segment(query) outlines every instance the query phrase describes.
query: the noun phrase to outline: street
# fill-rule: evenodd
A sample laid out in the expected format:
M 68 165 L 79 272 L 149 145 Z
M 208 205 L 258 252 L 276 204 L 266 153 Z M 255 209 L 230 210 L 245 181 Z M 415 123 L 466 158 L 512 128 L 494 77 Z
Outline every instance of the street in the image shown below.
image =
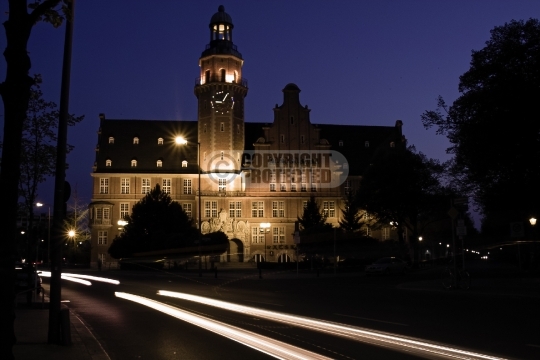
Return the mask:
M 224 309 L 196 302 L 157 294 L 161 290 L 189 294 L 249 307 L 333 322 L 449 346 L 463 350 L 504 358 L 534 359 L 540 356 L 538 321 L 540 312 L 537 306 L 538 298 L 488 293 L 477 291 L 448 291 L 438 287 L 427 287 L 421 285 L 434 280 L 435 274 L 429 271 L 399 275 L 367 277 L 358 273 L 344 274 L 321 273 L 318 278 L 313 272 L 302 272 L 297 276 L 295 272 L 265 271 L 261 280 L 256 271 L 222 271 L 216 279 L 211 272 L 199 277 L 196 272 L 138 271 L 79 272 L 120 280 L 119 285 L 94 282 L 89 286 L 63 280 L 62 298 L 73 313 L 84 321 L 112 359 L 175 359 L 214 359 L 226 355 L 232 359 L 246 359 L 271 358 L 267 354 L 202 328 L 131 301 L 115 296 L 115 292 L 133 294 L 158 301 L 206 318 L 237 327 L 329 358 L 340 359 L 370 358 L 375 359 L 431 357 L 424 353 L 389 346 L 374 346 L 375 340 L 366 342 L 318 331 L 314 328 L 269 320 L 261 316 L 231 311 L 233 304 Z M 49 281 L 44 278 L 45 288 Z

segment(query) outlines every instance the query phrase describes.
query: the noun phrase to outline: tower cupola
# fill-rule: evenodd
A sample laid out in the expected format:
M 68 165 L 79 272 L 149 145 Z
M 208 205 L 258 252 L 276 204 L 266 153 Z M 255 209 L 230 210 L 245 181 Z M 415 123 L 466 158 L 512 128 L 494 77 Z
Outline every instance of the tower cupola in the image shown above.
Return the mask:
M 220 5 L 217 12 L 212 17 L 209 24 L 210 32 L 210 42 L 206 47 L 201 56 L 202 57 L 218 54 L 226 54 L 233 55 L 241 59 L 242 58 L 241 54 L 237 51 L 237 47 L 233 44 L 232 31 L 234 27 L 231 16 L 225 12 L 224 6 Z

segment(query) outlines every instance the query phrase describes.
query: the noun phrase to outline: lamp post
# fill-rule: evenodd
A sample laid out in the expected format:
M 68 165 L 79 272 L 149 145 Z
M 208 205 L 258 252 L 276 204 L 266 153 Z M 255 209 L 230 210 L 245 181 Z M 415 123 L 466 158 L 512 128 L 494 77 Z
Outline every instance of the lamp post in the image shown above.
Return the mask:
M 270 223 L 261 223 L 260 226 L 262 232 L 264 232 L 264 260 L 266 263 L 266 234 L 269 230 L 270 226 Z
M 41 206 L 47 205 L 48 209 L 48 236 L 47 238 L 48 242 L 48 246 L 47 263 L 50 264 L 50 223 L 51 215 L 50 210 L 51 212 L 50 205 L 48 204 L 46 204 L 38 202 L 36 205 L 38 207 L 43 207 Z
M 202 276 L 201 250 L 202 235 L 201 222 L 201 178 L 200 155 L 200 142 L 197 142 L 197 158 L 198 180 L 198 223 L 199 237 L 198 241 L 199 243 L 198 247 L 199 253 L 199 276 Z M 181 145 L 187 145 L 188 141 L 182 137 L 178 135 L 175 139 L 176 144 Z

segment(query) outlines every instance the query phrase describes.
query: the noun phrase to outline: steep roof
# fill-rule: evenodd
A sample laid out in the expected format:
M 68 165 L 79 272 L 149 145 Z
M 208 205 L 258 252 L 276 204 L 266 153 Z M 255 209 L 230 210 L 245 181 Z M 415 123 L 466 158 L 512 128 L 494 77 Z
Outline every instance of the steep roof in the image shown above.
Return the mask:
M 95 172 L 142 173 L 197 173 L 197 121 L 181 121 L 173 120 L 169 121 L 155 120 L 119 120 L 102 118 L 100 126 L 95 166 Z M 182 136 L 188 141 L 188 145 L 179 145 L 175 143 L 176 136 Z M 137 167 L 131 167 L 131 160 L 137 160 Z M 188 168 L 181 166 L 183 160 L 188 161 Z M 157 160 L 162 160 L 162 167 L 157 167 Z M 163 144 L 158 144 L 158 138 L 163 138 Z M 106 160 L 111 160 L 111 166 L 106 166 Z M 134 144 L 134 137 L 139 139 L 138 144 Z M 114 138 L 111 144 L 108 138 Z

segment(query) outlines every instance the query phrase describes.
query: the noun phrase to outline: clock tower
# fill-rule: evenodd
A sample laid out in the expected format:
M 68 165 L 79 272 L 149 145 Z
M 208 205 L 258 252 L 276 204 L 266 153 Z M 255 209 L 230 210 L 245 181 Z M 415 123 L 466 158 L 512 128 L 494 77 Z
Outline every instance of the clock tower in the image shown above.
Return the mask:
M 241 166 L 240 162 L 244 146 L 244 99 L 248 92 L 247 81 L 242 75 L 243 58 L 241 54 L 233 43 L 233 24 L 230 15 L 225 12 L 222 4 L 210 20 L 210 42 L 206 47 L 199 60 L 200 76 L 197 80 L 194 91 L 198 99 L 198 140 L 200 144 L 201 170 L 207 172 L 237 172 Z

